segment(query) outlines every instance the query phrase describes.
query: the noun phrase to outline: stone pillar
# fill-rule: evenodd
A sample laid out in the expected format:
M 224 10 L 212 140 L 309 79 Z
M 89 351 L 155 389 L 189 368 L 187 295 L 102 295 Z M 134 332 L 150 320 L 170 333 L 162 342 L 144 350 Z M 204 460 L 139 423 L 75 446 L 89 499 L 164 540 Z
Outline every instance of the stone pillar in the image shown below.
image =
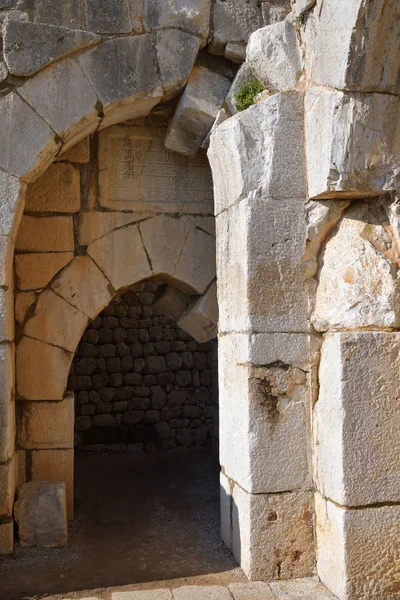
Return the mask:
M 292 578 L 309 575 L 313 570 L 312 499 L 309 463 L 310 342 L 306 288 L 301 261 L 306 241 L 304 202 L 306 195 L 304 146 L 298 142 L 304 138 L 303 96 L 295 91 L 277 94 L 236 115 L 218 127 L 212 137 L 209 155 L 214 177 L 217 229 L 217 271 L 219 314 L 219 383 L 222 534 L 225 541 L 250 579 Z

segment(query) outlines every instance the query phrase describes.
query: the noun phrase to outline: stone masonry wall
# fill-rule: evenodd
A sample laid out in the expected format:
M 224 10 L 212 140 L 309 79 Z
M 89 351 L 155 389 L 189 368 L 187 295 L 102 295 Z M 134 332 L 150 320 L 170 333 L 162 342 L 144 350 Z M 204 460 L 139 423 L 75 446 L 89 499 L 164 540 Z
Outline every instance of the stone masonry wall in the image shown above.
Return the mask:
M 73 362 L 68 386 L 75 392 L 76 413 L 75 428 L 75 447 L 82 451 L 139 452 L 170 450 L 178 447 L 211 446 L 213 433 L 213 418 L 217 409 L 212 395 L 213 357 L 211 342 L 199 344 L 153 305 L 159 286 L 150 280 L 136 285 L 115 300 L 95 319 L 90 323 L 81 340 Z

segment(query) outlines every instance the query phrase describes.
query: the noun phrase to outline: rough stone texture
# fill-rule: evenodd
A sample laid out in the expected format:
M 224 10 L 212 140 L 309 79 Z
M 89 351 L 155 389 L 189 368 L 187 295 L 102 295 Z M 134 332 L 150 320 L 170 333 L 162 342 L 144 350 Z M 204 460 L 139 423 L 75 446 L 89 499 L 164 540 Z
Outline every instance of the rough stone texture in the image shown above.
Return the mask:
M 373 327 L 398 327 L 400 323 L 399 300 L 400 282 L 394 270 L 399 260 L 399 249 L 395 231 L 389 229 L 388 216 L 391 208 L 388 202 L 380 203 L 375 199 L 368 202 L 357 202 L 346 211 L 337 227 L 328 240 L 321 256 L 321 265 L 312 321 L 318 332 L 329 329 Z
M 30 400 L 63 400 L 68 374 L 73 356 L 67 352 L 63 350 L 42 342 L 24 336 L 18 344 L 16 355 L 16 370 L 17 390 L 20 397 Z M 48 377 L 49 372 L 53 373 L 52 377 Z
M 263 23 L 260 4 L 257 0 L 251 0 L 249 3 L 244 0 L 237 1 L 231 0 L 217 0 L 213 8 L 212 21 L 212 31 L 211 40 L 207 50 L 213 54 L 221 55 L 225 54 L 229 59 L 229 51 L 232 44 L 236 44 L 242 47 L 245 56 L 245 47 L 251 33 L 262 27 Z
M 384 506 L 365 509 L 350 510 L 336 505 L 324 499 L 317 492 L 316 499 L 317 531 L 317 570 L 322 582 L 341 600 L 351 600 L 355 598 L 362 600 L 374 600 L 381 598 L 387 600 L 397 600 L 399 592 L 399 577 L 400 555 L 398 542 L 400 523 L 400 506 Z
M 54 139 L 54 131 L 14 92 L 0 100 L 0 118 L 2 125 L 0 139 L 0 167 L 5 170 L 27 181 L 34 179 L 37 175 L 50 165 L 58 149 L 58 144 Z
M 392 26 L 400 19 L 400 7 L 397 2 L 385 2 L 381 0 L 366 6 L 361 0 L 348 1 L 344 0 L 331 0 L 323 3 L 320 20 L 320 31 L 317 39 L 312 77 L 315 82 L 338 89 L 358 91 L 374 91 L 400 95 L 399 45 L 400 35 L 398 28 Z
M 144 14 L 143 23 L 146 30 L 156 29 L 161 28 L 174 27 L 198 36 L 201 40 L 203 46 L 206 43 L 209 31 L 210 11 L 210 0 L 188 0 L 183 3 L 167 3 L 163 0 L 144 0 Z
M 9 523 L 5 523 L 0 525 L 0 555 L 5 555 L 13 553 L 14 533 L 14 524 L 11 519 Z
M 33 291 L 29 292 L 20 292 L 15 294 L 15 319 L 17 323 L 23 323 L 29 309 L 32 305 L 36 298 L 36 294 Z
M 398 403 L 399 392 L 397 379 L 392 376 L 399 364 L 399 353 L 400 335 L 396 333 L 355 332 L 328 334 L 323 344 L 319 374 L 320 394 L 314 410 L 315 477 L 318 489 L 323 495 L 342 505 L 353 506 L 400 501 L 400 467 L 399 463 L 400 441 L 396 433 L 400 426 Z
M 97 240 L 113 230 L 129 224 L 136 223 L 141 220 L 137 215 L 131 213 L 113 212 L 84 212 L 79 214 L 78 237 L 78 241 L 81 246 L 89 246 L 91 242 Z
M 230 80 L 220 74 L 202 66 L 198 66 L 193 69 L 187 85 L 169 127 L 165 141 L 166 149 L 193 157 L 200 148 L 219 111 L 230 86 Z
M 7 517 L 12 514 L 13 503 L 14 501 L 15 479 L 15 456 L 11 460 L 4 464 L 0 464 L 0 517 Z
M 57 212 L 72 213 L 79 212 L 80 206 L 80 178 L 79 171 L 70 164 L 56 163 L 49 167 L 45 173 L 34 183 L 28 186 L 25 202 L 25 211 L 30 212 Z
M 269 25 L 253 33 L 250 37 L 247 49 L 246 60 L 250 65 L 257 79 L 266 87 L 271 90 L 284 91 L 297 89 L 302 67 L 302 62 L 299 42 L 297 36 L 296 30 L 287 20 L 273 25 Z
M 178 322 L 178 326 L 191 335 L 198 342 L 203 343 L 216 337 L 218 332 L 218 314 L 217 291 L 216 283 L 214 282 L 207 291 L 205 295 L 194 301 L 193 305 L 185 313 Z
M 329 591 L 319 582 L 317 577 L 312 578 L 305 578 L 282 582 L 271 582 L 270 586 L 273 592 L 274 596 L 277 600 L 337 600 L 336 597 L 329 593 Z
M 45 450 L 33 450 L 31 454 L 32 458 L 32 480 L 41 482 L 46 481 L 61 481 L 65 484 L 67 513 L 68 519 L 73 519 L 73 494 L 74 472 L 74 453 L 73 449 L 62 449 L 52 450 L 49 449 Z
M 20 218 L 23 196 L 24 198 L 25 187 L 23 183 L 15 177 L 0 170 L 0 235 L 10 235 L 15 239 L 15 234 L 16 226 Z
M 129 33 L 132 29 L 132 25 L 130 17 L 128 0 L 122 0 L 112 3 L 99 3 L 98 0 L 84 0 L 84 10 L 86 21 L 86 26 L 89 31 L 102 34 L 118 34 Z
M 74 398 L 73 394 L 69 394 L 60 402 L 26 402 L 22 403 L 22 417 L 19 422 L 18 443 L 21 447 L 29 449 L 42 448 L 72 448 L 74 444 L 73 429 L 74 425 Z
M 277 495 L 249 494 L 233 483 L 231 502 L 231 521 L 229 546 L 247 576 L 251 580 L 285 579 L 308 576 L 312 573 L 314 564 L 312 530 L 312 492 L 298 492 Z
M 44 24 L 15 20 L 10 20 L 6 22 L 3 35 L 4 39 L 3 50 L 8 69 L 13 75 L 28 76 L 33 74 L 52 62 L 72 52 L 92 45 L 99 42 L 101 38 L 92 33 Z
M 291 0 L 262 0 L 261 6 L 264 23 L 266 25 L 277 23 L 284 20 L 290 12 L 291 8 Z
M 271 589 L 267 583 L 259 582 L 248 582 L 244 583 L 234 583 L 229 586 L 230 591 L 233 596 L 234 600 L 276 600 L 276 596 L 272 593 Z
M 212 392 L 212 381 L 215 368 L 210 344 L 198 344 L 161 312 L 154 302 L 161 287 L 149 281 L 137 285 L 111 303 L 89 326 L 83 335 L 73 362 L 68 385 L 76 392 L 76 446 L 82 451 L 91 451 L 99 445 L 111 452 L 117 447 L 123 451 L 129 450 L 130 444 L 136 444 L 138 451 L 147 452 L 169 450 L 179 447 L 212 445 L 213 421 L 216 415 L 215 397 Z
M 199 226 L 193 224 L 186 239 L 174 271 L 174 277 L 193 290 L 199 294 L 203 294 L 208 288 L 215 278 L 215 237 L 210 231 L 202 228 L 200 222 Z M 211 228 L 214 229 L 214 222 Z
M 236 75 L 225 99 L 225 103 L 230 113 L 230 115 L 234 115 L 238 112 L 236 108 L 236 102 L 235 98 L 239 91 L 251 81 L 257 79 L 251 67 L 250 63 L 244 62 L 241 66 Z
M 220 464 L 225 473 L 247 491 L 254 494 L 279 492 L 310 488 L 310 482 L 307 452 L 308 422 L 308 395 L 307 374 L 297 366 L 290 364 L 293 356 L 290 346 L 291 338 L 285 338 L 288 334 L 272 335 L 264 334 L 262 344 L 264 351 L 257 364 L 249 364 L 249 359 L 238 352 L 237 345 L 244 343 L 233 334 L 221 337 L 219 341 L 219 393 L 220 415 Z M 308 362 L 309 343 L 306 335 L 302 335 L 299 344 L 301 348 L 301 365 Z
M 0 462 L 4 463 L 8 461 L 12 458 L 14 452 L 15 434 L 15 415 L 14 390 L 15 385 L 13 380 L 15 379 L 13 366 L 15 360 L 14 347 L 9 344 L 2 344 L 0 347 L 0 374 L 1 378 L 0 395 Z
M 68 536 L 65 487 L 64 483 L 53 481 L 26 483 L 18 489 L 18 497 L 13 510 L 18 527 L 19 542 L 21 546 L 36 546 L 48 548 L 67 546 Z
M 75 61 L 68 58 L 46 69 L 19 88 L 19 92 L 43 119 L 48 123 L 63 141 L 63 151 L 74 145 L 81 138 L 94 132 L 99 124 L 99 118 L 96 105 L 97 97 L 88 81 Z
M 182 586 L 182 587 L 174 589 L 173 594 L 175 600 L 231 600 L 231 595 L 228 589 L 221 586 Z
M 397 188 L 400 169 L 398 158 L 400 151 L 400 136 L 399 127 L 396 117 L 399 111 L 400 99 L 396 96 L 385 94 L 353 94 L 321 88 L 310 88 L 306 96 L 306 132 L 309 196 L 313 198 L 322 197 L 356 197 L 376 196 Z
M 73 252 L 57 252 L 55 253 L 37 253 L 15 255 L 15 281 L 17 289 L 22 290 L 32 290 L 44 288 L 62 268 L 68 264 L 74 257 Z
M 155 298 L 154 308 L 173 320 L 178 321 L 182 314 L 185 310 L 190 301 L 190 296 L 178 288 L 168 285 L 161 288 L 159 296 Z
M 34 0 L 34 22 L 43 23 L 65 27 L 69 29 L 80 29 L 81 23 L 81 4 L 80 0 L 69 0 L 61 2 L 56 2 L 53 0 Z
M 156 66 L 156 52 L 149 34 L 135 37 L 119 38 L 107 41 L 97 48 L 80 56 L 78 61 L 84 73 L 91 83 L 104 108 L 103 128 L 110 126 L 114 123 L 147 115 L 162 97 L 162 89 Z
M 16 250 L 22 252 L 63 252 L 74 251 L 73 224 L 72 218 L 67 216 L 64 217 L 40 218 L 24 215 L 19 228 L 16 244 Z
M 165 29 L 157 32 L 157 55 L 160 71 L 161 81 L 164 92 L 164 100 L 168 100 L 179 93 L 186 83 L 188 79 L 200 47 L 200 39 L 197 37 L 176 29 Z
M 71 163 L 79 163 L 83 164 L 88 162 L 90 159 L 90 139 L 87 137 L 80 142 L 65 152 L 63 152 L 57 160 L 62 161 L 67 161 Z

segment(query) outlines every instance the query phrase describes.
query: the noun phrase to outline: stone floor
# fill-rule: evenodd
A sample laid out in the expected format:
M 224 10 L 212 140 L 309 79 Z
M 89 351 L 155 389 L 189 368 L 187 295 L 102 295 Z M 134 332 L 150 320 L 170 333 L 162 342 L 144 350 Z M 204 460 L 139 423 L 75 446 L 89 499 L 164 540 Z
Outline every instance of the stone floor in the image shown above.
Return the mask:
M 313 580 L 275 584 L 250 584 L 219 537 L 219 496 L 218 465 L 210 453 L 184 452 L 140 456 L 122 455 L 89 455 L 76 457 L 76 518 L 71 524 L 68 548 L 50 550 L 34 548 L 28 549 L 17 548 L 13 556 L 0 561 L 0 600 L 24 600 L 45 597 L 50 600 L 94 598 L 100 600 L 230 600 L 331 600 L 331 596 Z

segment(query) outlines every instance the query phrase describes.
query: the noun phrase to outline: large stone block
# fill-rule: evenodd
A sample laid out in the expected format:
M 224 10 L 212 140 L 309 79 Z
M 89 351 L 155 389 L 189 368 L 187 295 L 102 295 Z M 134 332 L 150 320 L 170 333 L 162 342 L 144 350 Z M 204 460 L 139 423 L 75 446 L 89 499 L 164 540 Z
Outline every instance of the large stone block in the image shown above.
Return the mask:
M 174 271 L 174 277 L 183 284 L 188 287 L 188 291 L 193 291 L 199 294 L 203 294 L 215 278 L 215 238 L 213 234 L 205 230 L 200 226 L 193 224 L 186 239 Z
M 0 170 L 0 235 L 9 235 L 15 240 L 16 231 L 19 223 L 26 186 L 23 182 L 15 177 Z
M 166 149 L 193 157 L 197 153 L 213 124 L 231 84 L 228 78 L 204 66 L 196 66 L 192 72 L 182 97 L 169 126 L 165 140 Z
M 313 577 L 311 578 L 304 578 L 284 581 L 282 582 L 271 582 L 270 586 L 276 600 L 337 600 L 336 596 L 330 593 L 325 586 L 320 583 L 317 577 Z
M 242 46 L 244 60 L 245 54 L 245 48 L 249 37 L 251 33 L 262 27 L 263 22 L 260 4 L 257 0 L 251 0 L 249 3 L 244 0 L 217 0 L 214 5 L 212 16 L 212 29 L 211 40 L 208 49 L 212 54 L 222 55 L 225 53 L 229 59 L 229 52 L 231 44 L 236 44 Z
M 296 30 L 292 24 L 286 20 L 275 24 L 267 26 L 253 33 L 250 37 L 247 49 L 246 60 L 250 65 L 257 79 L 268 89 L 278 91 L 296 90 L 302 70 L 302 58 Z
M 171 98 L 179 93 L 186 83 L 188 79 L 200 47 L 200 39 L 197 37 L 176 29 L 163 29 L 157 32 L 157 55 L 160 72 L 161 80 L 164 92 L 164 100 Z
M 100 119 L 97 109 L 97 97 L 88 81 L 75 61 L 68 58 L 48 68 L 19 88 L 19 92 L 43 119 L 48 123 L 63 141 L 63 151 L 67 150 L 83 137 L 93 133 L 98 126 Z
M 203 296 L 195 300 L 185 313 L 181 317 L 178 322 L 178 326 L 192 336 L 198 343 L 204 343 L 216 337 L 218 333 L 218 313 L 217 290 L 216 282 L 214 282 Z
M 160 295 L 156 297 L 154 302 L 153 307 L 161 312 L 173 320 L 177 322 L 185 310 L 190 301 L 190 296 L 178 288 L 168 285 L 162 289 Z
M 65 27 L 71 29 L 80 29 L 81 23 L 81 4 L 80 0 L 65 0 L 62 2 L 54 2 L 54 0 L 34 0 L 34 22 L 43 23 Z
M 2 125 L 0 139 L 0 167 L 28 182 L 34 179 L 50 165 L 57 152 L 59 145 L 55 140 L 55 133 L 48 125 L 20 96 L 13 92 L 0 100 L 0 118 Z
M 15 440 L 15 418 L 14 387 L 14 363 L 15 357 L 13 344 L 2 344 L 0 347 L 0 442 L 0 463 L 4 463 L 11 459 L 14 452 Z
M 306 227 L 303 202 L 296 199 L 267 199 L 251 197 L 240 202 L 218 216 L 217 221 L 217 273 L 219 304 L 219 328 L 221 332 L 255 330 L 261 332 L 304 332 L 309 329 L 308 318 L 308 303 L 301 258 L 305 251 L 306 235 Z
M 219 213 L 242 198 L 251 197 L 255 198 L 261 194 L 279 199 L 290 198 L 305 199 L 307 194 L 305 153 L 303 143 L 299 141 L 304 139 L 304 108 L 302 95 L 294 92 L 276 94 L 229 119 L 220 125 L 212 136 L 208 154 L 213 174 L 215 202 L 215 214 Z
M 211 8 L 211 4 L 210 0 L 189 0 L 182 2 L 167 3 L 163 0 L 144 0 L 144 14 L 143 23 L 146 30 L 173 27 L 183 30 L 200 37 L 203 46 L 206 43 L 209 31 L 209 25 Z
M 11 518 L 9 523 L 7 522 L 0 525 L 0 555 L 5 555 L 13 553 L 14 533 L 14 524 Z
M 12 515 L 12 510 L 14 501 L 15 485 L 15 456 L 4 464 L 0 464 L 0 518 Z
M 366 4 L 360 0 L 330 0 L 324 2 L 321 11 L 319 32 L 316 45 L 312 77 L 315 82 L 338 89 L 369 92 L 373 91 L 400 95 L 399 65 L 400 55 L 399 45 L 400 37 L 400 30 L 392 25 L 400 20 L 400 6 L 396 1 L 386 2 L 382 0 Z
M 309 198 L 337 197 L 362 198 L 368 196 L 376 196 L 398 188 L 400 167 L 398 159 L 400 152 L 400 126 L 396 118 L 400 108 L 400 98 L 394 95 L 369 93 L 365 94 L 345 93 L 340 91 L 314 87 L 310 88 L 306 96 L 306 132 Z
M 400 426 L 400 416 L 398 408 L 398 398 L 400 394 L 400 385 L 394 374 L 400 366 L 399 350 L 400 346 L 400 334 L 384 332 L 329 333 L 322 346 L 322 355 L 319 373 L 319 398 L 314 411 L 315 473 L 318 490 L 325 496 L 341 505 L 353 506 L 400 501 L 400 466 L 399 462 L 400 442 L 397 432 Z
M 67 216 L 57 217 L 48 217 L 40 218 L 24 215 L 19 228 L 16 244 L 16 250 L 23 252 L 74 252 L 74 247 L 73 222 L 71 217 Z
M 87 251 L 89 255 L 96 263 L 109 280 L 116 291 L 124 287 L 128 287 L 141 280 L 153 275 L 145 250 L 140 233 L 137 225 L 132 225 L 112 232 L 97 240 L 90 244 Z M 136 258 L 132 262 L 132 256 Z
M 54 253 L 35 253 L 15 255 L 15 279 L 16 288 L 20 290 L 32 290 L 44 288 L 62 268 L 68 264 L 74 257 L 73 252 L 58 252 Z
M 78 223 L 78 240 L 80 246 L 87 246 L 94 241 L 100 238 L 114 230 L 128 224 L 136 223 L 142 219 L 142 214 L 139 219 L 137 215 L 131 213 L 115 212 L 80 212 Z
M 102 34 L 120 34 L 132 32 L 132 26 L 129 9 L 129 0 L 122 0 L 113 3 L 103 2 L 96 0 L 84 0 L 84 10 L 86 22 L 86 27 L 91 31 Z
M 55 212 L 72 213 L 79 212 L 80 206 L 80 177 L 79 172 L 76 168 L 69 164 L 61 163 L 57 163 L 50 166 L 44 174 L 35 182 L 28 187 L 25 202 L 25 210 L 29 212 Z
M 308 576 L 312 574 L 314 563 L 312 528 L 312 492 L 296 492 L 275 495 L 259 494 L 249 494 L 233 482 L 229 508 L 230 514 L 231 549 L 235 557 L 249 579 L 257 581 L 276 579 L 285 579 Z
M 80 56 L 78 61 L 84 73 L 91 83 L 104 108 L 103 129 L 115 123 L 147 115 L 161 98 L 163 93 L 156 66 L 156 52 L 150 35 L 142 35 L 136 37 L 116 38 L 103 43 L 99 47 Z
M 24 326 L 24 334 L 35 339 L 57 346 L 71 352 L 75 352 L 76 348 L 83 333 L 89 321 L 88 317 L 83 313 L 72 306 L 62 298 L 49 289 L 41 293 L 32 315 L 27 321 Z
M 234 599 L 235 600 L 276 600 L 276 598 L 268 584 L 263 582 L 246 582 L 240 583 L 233 583 L 229 585 L 229 589 Z
M 35 400 L 61 400 L 63 399 L 73 354 L 62 349 L 24 336 L 18 344 L 16 352 L 16 372 L 17 390 L 19 395 L 22 399 Z M 47 375 L 51 373 L 51 378 Z
M 323 583 L 341 600 L 397 600 L 399 596 L 400 550 L 398 542 L 400 531 L 400 509 L 399 505 L 354 509 L 347 509 L 325 499 L 318 492 L 315 499 L 317 552 L 317 572 Z
M 220 462 L 224 472 L 248 492 L 255 494 L 280 492 L 307 489 L 311 487 L 308 451 L 309 421 L 309 392 L 308 376 L 305 370 L 308 360 L 309 344 L 308 335 L 298 335 L 301 360 L 294 365 L 289 361 L 294 358 L 290 345 L 294 336 L 263 334 L 263 353 L 258 355 L 258 362 L 252 365 L 249 361 L 252 343 L 243 341 L 243 336 L 232 335 L 221 336 L 219 343 L 219 366 Z M 247 343 L 250 347 L 244 348 Z
M 60 161 L 66 161 L 70 163 L 78 163 L 83 164 L 89 162 L 90 158 L 90 137 L 86 137 L 74 146 L 68 150 L 64 152 L 62 152 L 57 160 Z
M 67 545 L 68 537 L 66 506 L 65 484 L 57 481 L 38 482 L 34 481 L 19 487 L 17 500 L 14 509 L 15 518 L 18 526 L 19 543 L 23 547 L 35 546 L 48 548 L 59 547 Z
M 231 595 L 228 589 L 222 586 L 197 586 L 183 586 L 173 590 L 173 594 L 174 600 L 231 600 Z
M 46 481 L 61 481 L 65 484 L 67 513 L 68 519 L 73 519 L 73 504 L 74 492 L 73 488 L 74 482 L 74 449 L 59 449 L 57 450 L 33 450 L 31 454 L 32 458 L 32 480 L 41 482 Z
M 113 292 L 110 288 L 110 284 L 98 267 L 89 256 L 76 256 L 75 258 L 53 283 L 52 288 L 56 293 L 91 319 L 95 318 L 99 312 L 109 304 L 112 298 Z M 86 282 L 90 282 L 89 287 Z
M 385 208 L 390 212 L 390 207 L 374 199 L 369 202 L 357 203 L 346 211 L 334 232 L 330 236 L 321 255 L 321 266 L 318 276 L 318 284 L 312 321 L 317 331 L 324 331 L 329 329 L 379 327 L 398 327 L 400 323 L 400 280 L 393 274 L 397 263 L 398 249 L 395 230 L 391 231 L 388 227 L 388 217 Z
M 52 62 L 72 52 L 100 42 L 101 38 L 89 32 L 71 29 L 39 23 L 32 23 L 27 21 L 13 20 L 8 20 L 5 25 L 4 32 L 4 43 L 3 47 L 5 60 L 9 70 L 13 75 L 30 76 Z
M 17 292 L 15 295 L 15 321 L 20 324 L 24 322 L 29 309 L 32 305 L 36 298 L 35 292 L 31 291 L 32 292 Z
M 28 449 L 65 448 L 73 448 L 74 444 L 74 398 L 73 394 L 69 394 L 60 402 L 23 402 L 21 408 L 21 418 L 19 423 L 18 440 L 18 444 L 22 447 Z

